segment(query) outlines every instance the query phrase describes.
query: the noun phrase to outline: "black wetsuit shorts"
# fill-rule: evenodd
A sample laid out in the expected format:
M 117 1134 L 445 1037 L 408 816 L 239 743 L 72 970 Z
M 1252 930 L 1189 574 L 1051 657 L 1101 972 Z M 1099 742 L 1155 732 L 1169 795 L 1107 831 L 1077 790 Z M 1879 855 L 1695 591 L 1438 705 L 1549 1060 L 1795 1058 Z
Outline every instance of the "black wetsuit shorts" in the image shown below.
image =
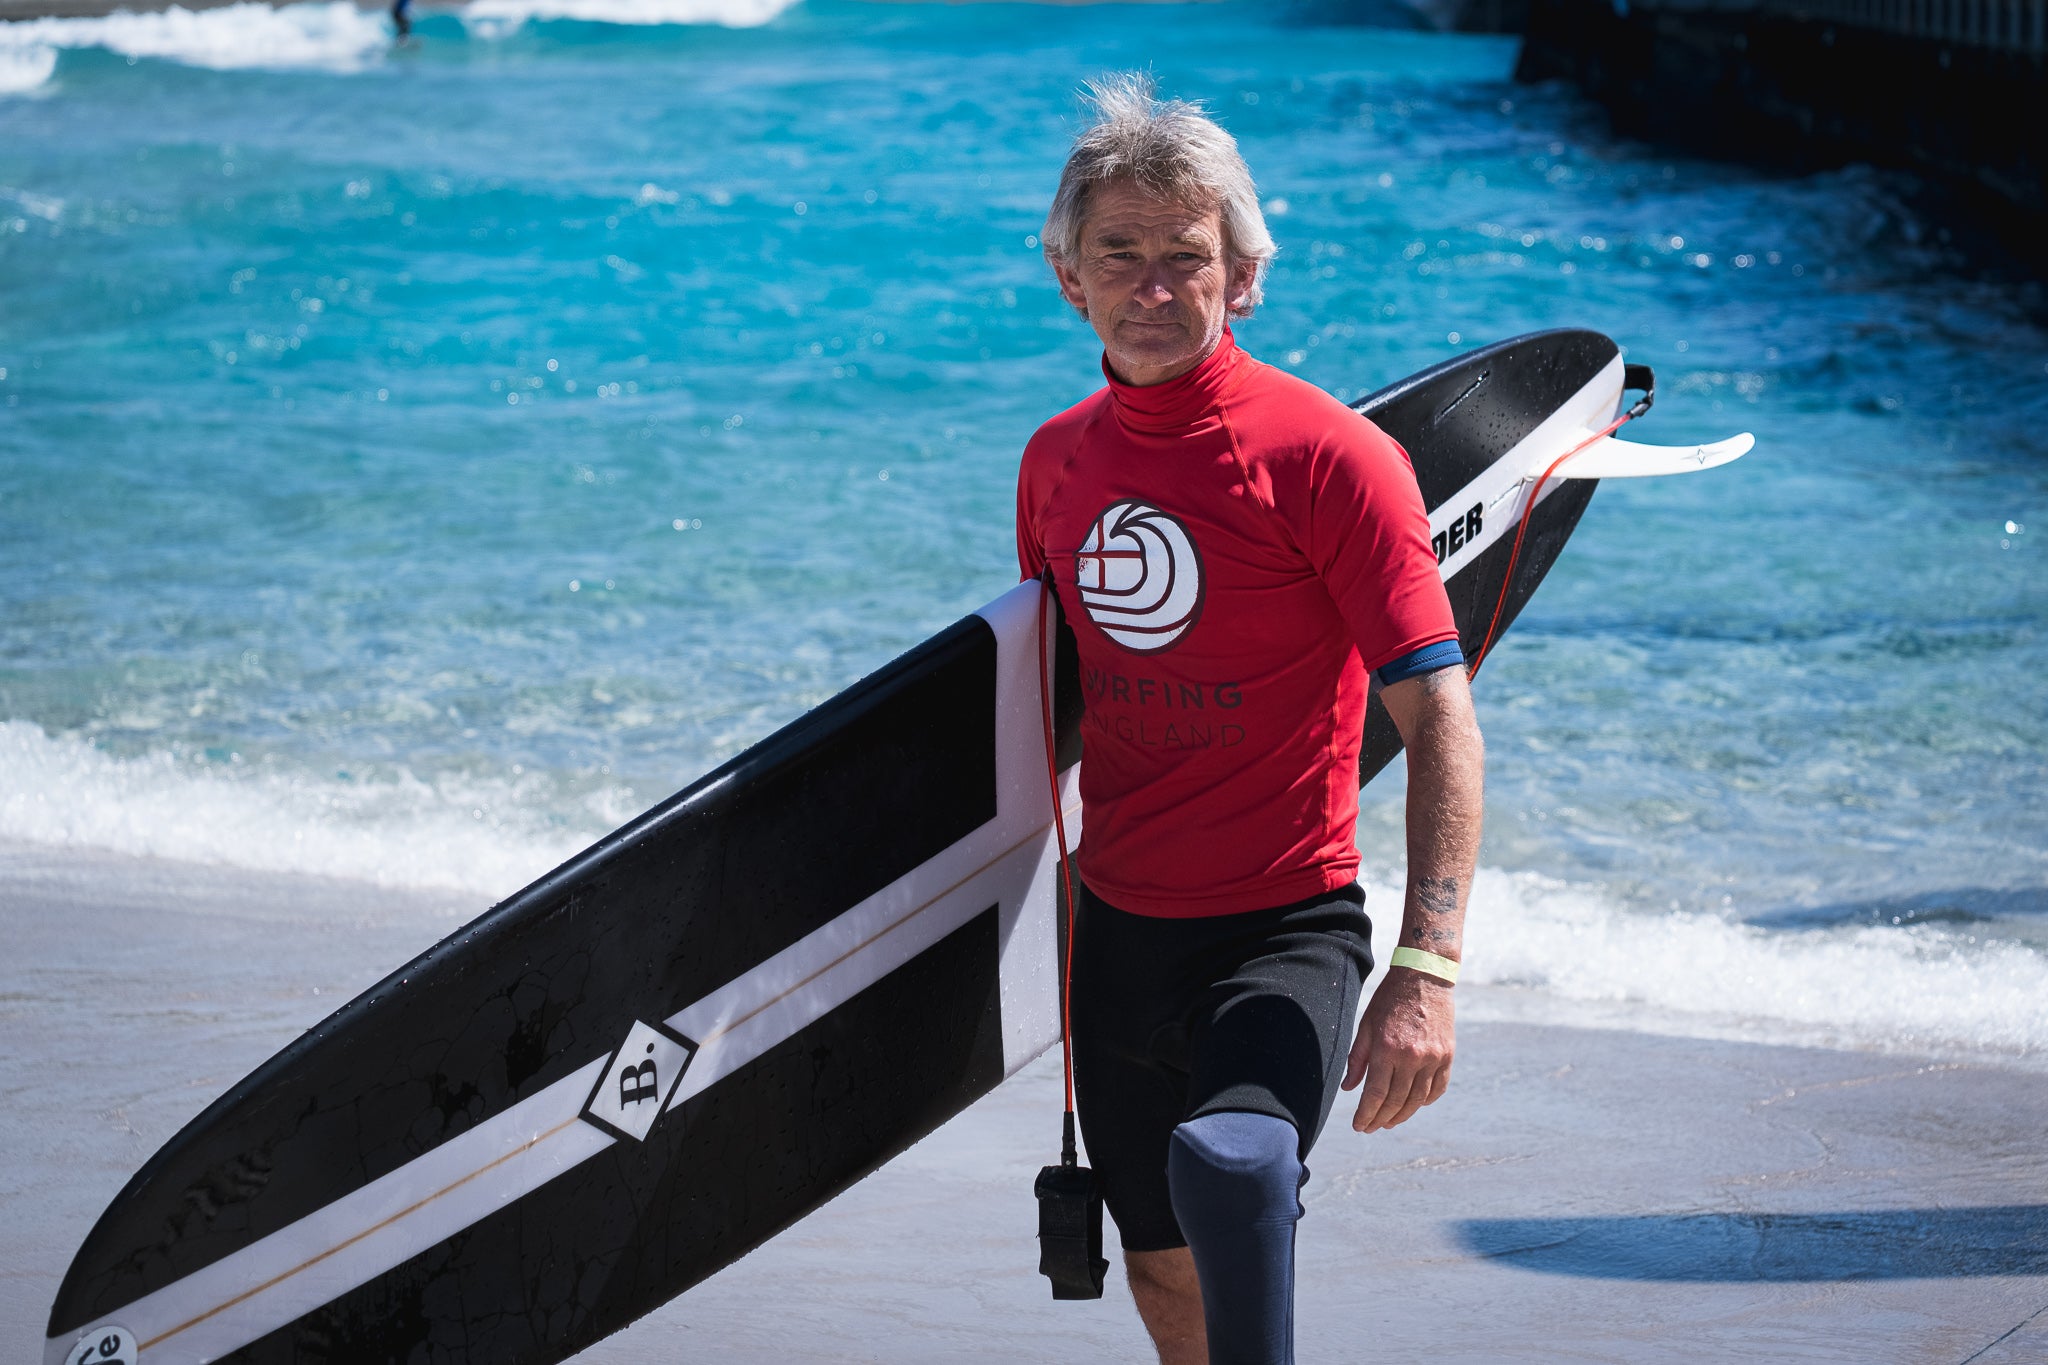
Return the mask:
M 1082 887 L 1073 944 L 1071 1018 L 1077 1105 L 1084 1143 L 1126 1250 L 1152 1252 L 1186 1245 L 1169 1198 L 1166 1170 L 1170 1135 L 1181 1122 L 1211 1111 L 1244 1111 L 1273 1115 L 1294 1124 L 1304 1161 L 1333 1103 L 1343 1074 L 1362 985 L 1371 970 L 1370 927 L 1356 883 L 1288 906 L 1227 916 L 1173 919 L 1142 916 L 1119 910 Z

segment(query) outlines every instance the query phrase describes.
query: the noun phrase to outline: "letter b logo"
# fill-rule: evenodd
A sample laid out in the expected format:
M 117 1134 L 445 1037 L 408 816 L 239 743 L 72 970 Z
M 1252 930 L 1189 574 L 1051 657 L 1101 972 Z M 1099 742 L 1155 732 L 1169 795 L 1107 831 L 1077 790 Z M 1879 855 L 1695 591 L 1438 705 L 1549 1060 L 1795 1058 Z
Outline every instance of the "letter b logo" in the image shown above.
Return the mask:
M 650 1059 L 633 1066 L 622 1069 L 619 1075 L 620 1103 L 622 1108 L 660 1097 L 656 1063 Z M 650 1053 L 655 1049 L 651 1042 L 646 1049 Z
M 665 1027 L 636 1021 L 600 1075 L 582 1112 L 583 1119 L 616 1136 L 642 1142 L 676 1096 L 697 1045 Z

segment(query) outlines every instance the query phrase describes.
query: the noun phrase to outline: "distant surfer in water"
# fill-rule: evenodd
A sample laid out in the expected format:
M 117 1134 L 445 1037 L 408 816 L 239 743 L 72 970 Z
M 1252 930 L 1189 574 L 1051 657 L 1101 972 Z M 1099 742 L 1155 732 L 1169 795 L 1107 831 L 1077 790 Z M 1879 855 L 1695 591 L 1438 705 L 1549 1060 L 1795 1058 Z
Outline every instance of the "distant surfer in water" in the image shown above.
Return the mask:
M 412 30 L 411 9 L 413 0 L 394 0 L 390 12 L 395 25 L 398 43 L 402 45 L 410 42 Z
M 1096 122 L 1075 141 L 1042 237 L 1061 292 L 1102 338 L 1105 387 L 1038 429 L 1021 460 L 1016 531 L 1023 575 L 1050 578 L 1078 642 L 1085 701 L 1080 909 L 1073 944 L 1071 1026 L 1080 1128 L 1120 1234 L 1136 1305 L 1165 1365 L 1293 1362 L 1293 1242 L 1307 1155 L 1339 1090 L 1364 1085 L 1351 1125 L 1363 1134 L 1399 1125 L 1445 1092 L 1454 1049 L 1452 990 L 1482 821 L 1483 751 L 1451 610 L 1439 577 L 1423 501 L 1405 452 L 1368 420 L 1307 383 L 1249 357 L 1227 325 L 1253 312 L 1274 246 L 1236 142 L 1195 105 L 1157 99 L 1148 79 L 1128 75 L 1090 87 Z M 1372 955 L 1355 843 L 1358 760 L 1368 697 L 1376 686 L 1407 747 L 1407 885 L 1393 966 L 1345 1046 Z

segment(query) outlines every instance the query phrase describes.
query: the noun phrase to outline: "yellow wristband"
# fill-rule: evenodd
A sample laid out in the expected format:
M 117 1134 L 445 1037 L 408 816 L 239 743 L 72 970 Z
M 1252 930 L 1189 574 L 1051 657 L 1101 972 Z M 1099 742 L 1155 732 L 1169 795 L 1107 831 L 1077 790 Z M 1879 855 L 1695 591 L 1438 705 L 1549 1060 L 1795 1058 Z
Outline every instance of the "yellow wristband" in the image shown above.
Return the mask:
M 1406 967 L 1438 978 L 1449 984 L 1456 985 L 1460 969 L 1460 962 L 1433 953 L 1405 946 L 1397 946 L 1390 956 L 1390 966 L 1395 967 Z

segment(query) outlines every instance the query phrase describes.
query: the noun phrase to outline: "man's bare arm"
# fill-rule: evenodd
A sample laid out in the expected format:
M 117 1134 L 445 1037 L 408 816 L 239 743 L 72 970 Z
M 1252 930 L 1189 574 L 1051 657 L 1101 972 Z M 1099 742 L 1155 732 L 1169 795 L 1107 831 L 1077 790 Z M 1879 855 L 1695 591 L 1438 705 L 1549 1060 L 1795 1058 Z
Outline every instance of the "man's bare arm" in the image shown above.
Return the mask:
M 1405 742 L 1408 766 L 1407 826 L 1408 876 L 1400 944 L 1455 960 L 1461 957 L 1463 924 L 1482 828 L 1484 754 L 1465 671 L 1453 666 L 1383 688 L 1381 697 Z M 1454 1051 L 1452 988 L 1439 979 L 1408 968 L 1393 968 L 1369 1003 L 1353 1045 L 1343 1085 L 1346 1090 L 1366 1081 L 1352 1125 L 1362 1134 L 1396 1126 L 1445 1093 Z

